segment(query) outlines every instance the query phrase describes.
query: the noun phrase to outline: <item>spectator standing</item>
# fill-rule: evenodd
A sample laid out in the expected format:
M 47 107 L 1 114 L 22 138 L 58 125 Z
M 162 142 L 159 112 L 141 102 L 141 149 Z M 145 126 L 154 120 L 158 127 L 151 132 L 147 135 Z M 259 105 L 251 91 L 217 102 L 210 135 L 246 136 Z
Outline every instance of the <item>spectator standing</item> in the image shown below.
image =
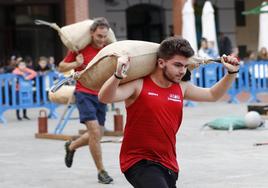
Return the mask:
M 51 71 L 55 71 L 56 69 L 55 60 L 53 56 L 49 56 L 48 61 L 49 63 L 48 64 Z
M 2 74 L 6 71 L 4 71 L 4 67 L 1 66 L 0 69 L 0 74 Z
M 31 56 L 25 56 L 25 58 L 24 58 L 27 68 L 34 69 L 34 64 L 32 59 Z
M 12 73 L 17 75 L 20 76 L 27 81 L 31 80 L 32 79 L 37 75 L 35 71 L 26 67 L 26 63 L 24 61 L 20 61 L 17 66 L 13 71 Z M 18 84 L 16 87 L 16 94 L 17 104 L 19 101 L 19 91 L 20 87 Z M 30 119 L 27 115 L 27 110 L 25 109 L 23 109 L 23 118 L 30 120 L 28 119 Z M 19 110 L 20 109 L 16 110 L 16 115 L 18 120 L 22 120 L 21 116 L 20 115 Z
M 4 69 L 4 73 L 12 73 L 12 72 L 16 67 L 17 64 L 16 57 L 15 55 L 12 55 L 9 60 L 8 63 L 9 64 L 2 69 Z
M 262 60 L 267 61 L 268 59 L 268 55 L 267 48 L 266 47 L 262 47 L 258 53 L 257 61 L 258 60 Z
M 221 57 L 223 55 L 226 54 L 228 55 L 232 53 L 232 45 L 231 41 L 228 36 L 225 36 L 223 32 L 220 33 L 219 44 L 219 53 Z
M 203 58 L 210 59 L 217 58 L 218 56 L 213 47 L 213 42 L 208 42 L 206 38 L 202 38 L 200 48 L 198 52 L 198 55 Z M 194 73 L 196 74 L 195 76 L 200 87 L 201 86 L 206 86 L 206 83 L 209 81 L 205 81 L 210 78 L 212 77 L 210 76 L 206 76 L 206 72 L 207 72 L 205 68 L 203 66 L 200 70 L 200 75 L 199 72 Z M 216 67 L 215 68 L 216 76 L 212 76 L 215 77 L 215 81 L 217 79 L 219 70 L 218 69 L 218 68 L 213 65 L 210 66 Z M 208 71 L 210 73 L 215 71 Z M 202 82 L 200 81 L 202 80 Z M 201 78 L 202 76 L 202 79 Z
M 38 58 L 37 65 L 36 69 L 35 69 L 39 77 L 40 78 L 36 81 L 39 81 L 39 88 L 40 100 L 41 102 L 45 102 L 45 97 L 44 95 L 48 96 L 49 84 L 49 77 L 47 75 L 51 69 L 50 69 L 49 65 L 48 58 L 44 56 L 42 56 Z
M 198 55 L 201 57 L 210 59 L 215 58 L 217 57 L 217 53 L 215 52 L 213 48 L 209 47 L 213 45 L 213 42 L 211 42 L 209 43 L 206 38 L 202 38 L 201 41 L 200 45 L 200 49 L 198 51 Z

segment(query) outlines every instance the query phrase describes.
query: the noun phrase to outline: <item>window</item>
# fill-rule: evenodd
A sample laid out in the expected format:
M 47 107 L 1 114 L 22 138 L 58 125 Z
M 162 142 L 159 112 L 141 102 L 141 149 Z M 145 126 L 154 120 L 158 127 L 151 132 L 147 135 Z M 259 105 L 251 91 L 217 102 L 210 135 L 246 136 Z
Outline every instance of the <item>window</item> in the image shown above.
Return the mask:
M 236 21 L 236 25 L 239 26 L 244 26 L 246 25 L 246 21 L 245 17 L 242 13 L 245 9 L 245 5 L 243 0 L 236 0 L 235 3 L 235 7 Z

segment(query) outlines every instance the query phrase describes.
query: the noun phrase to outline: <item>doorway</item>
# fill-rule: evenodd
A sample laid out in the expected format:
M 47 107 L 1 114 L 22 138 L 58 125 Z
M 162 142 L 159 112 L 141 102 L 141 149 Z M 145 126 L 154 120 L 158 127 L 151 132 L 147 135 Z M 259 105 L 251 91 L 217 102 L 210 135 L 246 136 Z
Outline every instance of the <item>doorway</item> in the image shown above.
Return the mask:
M 164 38 L 164 19 L 164 13 L 163 8 L 154 5 L 148 4 L 140 4 L 128 8 L 126 12 L 127 18 L 127 38 L 130 40 L 140 40 L 153 42 L 157 42 L 157 43 L 161 42 Z
M 2 64 L 6 65 L 11 55 L 18 55 L 23 57 L 28 56 L 32 57 L 33 60 L 37 59 L 40 56 L 53 56 L 57 59 L 60 59 L 62 55 L 61 43 L 57 34 L 54 30 L 46 26 L 38 26 L 34 24 L 34 19 L 39 19 L 60 24 L 62 23 L 61 14 L 59 10 L 61 10 L 59 3 L 23 4 L 10 3 L 10 4 L 0 4 L 0 37 L 1 41 L 0 46 L 0 57 L 2 61 Z

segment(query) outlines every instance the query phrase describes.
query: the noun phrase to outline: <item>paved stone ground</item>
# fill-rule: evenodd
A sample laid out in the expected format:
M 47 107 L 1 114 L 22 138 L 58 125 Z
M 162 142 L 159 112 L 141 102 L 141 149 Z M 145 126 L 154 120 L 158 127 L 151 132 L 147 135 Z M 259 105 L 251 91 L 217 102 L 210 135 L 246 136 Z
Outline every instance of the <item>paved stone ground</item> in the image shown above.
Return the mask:
M 184 120 L 181 128 L 177 136 L 177 152 L 181 170 L 179 179 L 177 183 L 178 187 L 185 188 L 268 188 L 268 146 L 252 146 L 257 142 L 268 142 L 268 131 L 267 127 L 253 130 L 237 130 L 232 132 L 224 131 L 218 131 L 207 128 L 200 130 L 203 124 L 216 118 L 232 115 L 244 116 L 247 111 L 247 105 L 243 104 L 237 105 L 224 102 L 206 103 L 199 104 L 195 107 L 185 107 Z M 113 185 L 102 185 L 97 183 L 96 172 L 94 164 L 87 147 L 82 148 L 76 152 L 73 167 L 69 169 L 64 166 L 64 141 L 41 139 L 37 139 L 33 136 L 37 131 L 37 119 L 39 109 L 30 109 L 29 114 L 32 120 L 17 121 L 15 117 L 15 111 L 9 111 L 4 114 L 9 124 L 5 127 L 0 123 L 0 188 L 83 188 L 87 187 L 98 188 L 107 187 L 126 188 L 131 187 L 120 172 L 118 159 L 120 147 L 120 143 L 106 143 L 102 144 L 105 167 L 115 180 Z M 64 134 L 77 134 L 78 130 L 84 128 L 77 120 L 70 120 L 64 130 Z M 107 121 L 106 125 L 107 129 L 113 130 L 113 112 L 110 111 L 107 116 Z M 49 132 L 53 132 L 58 120 L 49 120 Z M 59 107 L 58 112 L 63 112 L 63 107 Z M 122 108 L 122 103 L 116 105 Z M 74 116 L 78 116 L 76 112 Z

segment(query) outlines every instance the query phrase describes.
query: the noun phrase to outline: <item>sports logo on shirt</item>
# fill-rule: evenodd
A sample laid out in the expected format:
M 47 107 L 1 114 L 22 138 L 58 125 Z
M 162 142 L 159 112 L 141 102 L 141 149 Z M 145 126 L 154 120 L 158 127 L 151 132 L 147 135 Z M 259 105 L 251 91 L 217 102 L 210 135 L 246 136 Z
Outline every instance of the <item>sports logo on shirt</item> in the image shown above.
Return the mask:
M 153 96 L 158 96 L 158 94 L 153 92 L 148 92 L 148 95 Z
M 181 99 L 179 95 L 175 94 L 170 94 L 168 98 L 168 100 L 170 100 L 176 102 L 181 102 Z

